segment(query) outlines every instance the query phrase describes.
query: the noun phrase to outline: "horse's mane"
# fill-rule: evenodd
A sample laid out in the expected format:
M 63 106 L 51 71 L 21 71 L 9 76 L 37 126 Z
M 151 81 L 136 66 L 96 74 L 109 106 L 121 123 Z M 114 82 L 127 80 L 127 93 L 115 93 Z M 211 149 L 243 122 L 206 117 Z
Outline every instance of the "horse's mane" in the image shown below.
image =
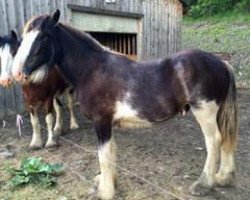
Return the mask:
M 11 46 L 13 44 L 10 34 L 6 35 L 5 35 L 0 38 L 0 48 L 2 48 L 7 44 Z
M 23 35 L 24 35 L 30 31 L 30 30 L 34 28 L 38 28 L 39 27 L 35 27 L 40 23 L 41 23 L 42 20 L 44 20 L 50 16 L 48 15 L 42 15 L 38 16 L 35 16 L 30 19 L 29 19 L 28 23 L 27 21 L 23 29 Z
M 57 26 L 66 32 L 73 35 L 77 40 L 82 41 L 90 48 L 94 49 L 97 51 L 107 51 L 114 54 L 123 55 L 121 54 L 116 52 L 108 49 L 108 48 L 102 45 L 89 34 L 83 31 L 77 29 L 67 24 L 61 23 L 60 22 Z M 39 29 L 42 22 L 51 16 L 49 15 L 39 15 L 41 16 L 36 16 L 31 18 L 25 25 L 23 31 L 23 35 L 24 35 L 30 31 L 30 30 L 38 28 Z
M 64 24 L 60 23 L 59 22 L 59 27 L 60 27 L 65 30 L 65 31 L 74 35 L 74 37 L 85 42 L 86 45 L 86 42 L 88 46 L 94 48 L 96 50 L 103 50 L 107 49 L 103 46 L 89 34 L 83 31 L 81 31 L 69 25 Z

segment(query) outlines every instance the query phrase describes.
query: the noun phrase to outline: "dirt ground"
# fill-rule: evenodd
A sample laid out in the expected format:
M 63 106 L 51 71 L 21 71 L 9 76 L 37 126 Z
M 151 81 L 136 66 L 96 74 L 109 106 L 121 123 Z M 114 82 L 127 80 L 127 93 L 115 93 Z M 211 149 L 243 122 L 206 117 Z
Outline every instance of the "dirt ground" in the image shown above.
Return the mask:
M 132 130 L 133 129 L 114 129 L 114 133 L 118 148 L 118 156 L 119 176 L 116 195 L 114 199 L 119 200 L 161 200 L 165 199 L 170 200 L 178 199 L 199 200 L 246 200 L 250 199 L 250 90 L 239 90 L 240 126 L 239 143 L 236 155 L 236 162 L 237 170 L 235 183 L 233 187 L 225 188 L 217 188 L 207 196 L 203 197 L 194 197 L 189 194 L 187 188 L 198 178 L 202 171 L 206 156 L 204 141 L 201 131 L 191 114 L 184 117 L 178 116 L 162 124 L 157 125 L 152 128 Z M 97 153 L 97 142 L 95 134 L 90 123 L 78 113 L 78 118 L 80 122 L 81 128 L 75 131 L 68 131 L 59 139 L 60 147 L 56 149 L 47 150 L 43 149 L 34 152 L 30 152 L 26 149 L 31 137 L 31 130 L 30 123 L 24 120 L 24 127 L 22 130 L 22 136 L 18 138 L 14 117 L 6 120 L 8 123 L 4 129 L 0 129 L 0 148 L 9 147 L 15 154 L 14 158 L 8 159 L 11 164 L 18 164 L 23 156 L 41 156 L 45 161 L 52 162 L 62 162 L 66 168 L 65 173 L 59 177 L 57 186 L 52 189 L 44 189 L 37 186 L 28 186 L 13 191 L 6 189 L 5 185 L 8 177 L 3 169 L 7 159 L 0 158 L 0 200 L 89 200 L 96 199 L 95 194 L 95 190 L 92 179 L 99 171 Z M 65 127 L 68 126 L 68 120 L 65 118 Z M 22 116 L 28 117 L 27 113 Z M 43 135 L 46 137 L 46 130 Z M 129 171 L 137 176 L 132 175 Z

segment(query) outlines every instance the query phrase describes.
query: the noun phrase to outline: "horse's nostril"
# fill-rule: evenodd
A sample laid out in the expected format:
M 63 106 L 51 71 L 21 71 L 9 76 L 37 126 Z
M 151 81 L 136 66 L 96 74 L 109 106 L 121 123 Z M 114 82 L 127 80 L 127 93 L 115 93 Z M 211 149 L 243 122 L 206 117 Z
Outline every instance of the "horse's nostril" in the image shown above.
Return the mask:
M 18 72 L 14 73 L 14 75 L 15 78 L 19 78 L 23 75 L 22 74 L 21 72 Z
M 10 85 L 11 83 L 11 79 L 9 77 L 7 80 L 7 84 Z

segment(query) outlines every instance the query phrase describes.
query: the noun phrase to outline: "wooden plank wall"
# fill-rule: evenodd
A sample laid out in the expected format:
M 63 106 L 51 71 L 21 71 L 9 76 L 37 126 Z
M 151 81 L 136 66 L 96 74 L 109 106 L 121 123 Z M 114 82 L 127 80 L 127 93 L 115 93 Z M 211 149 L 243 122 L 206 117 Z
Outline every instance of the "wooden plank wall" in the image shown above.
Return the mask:
M 128 12 L 139 13 L 143 13 L 144 17 L 142 20 L 143 33 L 142 31 L 142 59 L 150 59 L 164 57 L 172 54 L 180 49 L 181 31 L 182 7 L 178 0 L 117 0 L 115 4 L 111 4 L 105 3 L 105 0 L 0 0 L 0 35 L 5 35 L 12 29 L 17 31 L 20 35 L 25 22 L 33 16 L 48 13 L 52 13 L 57 8 L 61 10 L 61 21 L 69 23 L 69 12 L 67 4 L 71 4 L 95 7 L 95 8 L 106 9 Z M 21 89 L 19 85 L 15 85 L 10 88 L 5 89 L 0 86 L 0 117 L 6 115 L 22 111 L 24 107 L 22 101 Z

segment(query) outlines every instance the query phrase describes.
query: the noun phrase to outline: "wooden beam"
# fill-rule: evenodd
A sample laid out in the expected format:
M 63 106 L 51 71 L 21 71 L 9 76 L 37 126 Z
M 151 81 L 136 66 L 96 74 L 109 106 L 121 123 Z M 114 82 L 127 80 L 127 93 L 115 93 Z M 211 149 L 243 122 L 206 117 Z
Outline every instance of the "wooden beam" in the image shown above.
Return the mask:
M 133 18 L 140 19 L 144 17 L 144 15 L 140 13 L 121 12 L 119 11 L 103 9 L 96 8 L 84 6 L 75 5 L 71 4 L 68 4 L 68 8 L 74 11 L 78 11 L 88 13 L 104 15 L 116 16 L 129 18 Z

